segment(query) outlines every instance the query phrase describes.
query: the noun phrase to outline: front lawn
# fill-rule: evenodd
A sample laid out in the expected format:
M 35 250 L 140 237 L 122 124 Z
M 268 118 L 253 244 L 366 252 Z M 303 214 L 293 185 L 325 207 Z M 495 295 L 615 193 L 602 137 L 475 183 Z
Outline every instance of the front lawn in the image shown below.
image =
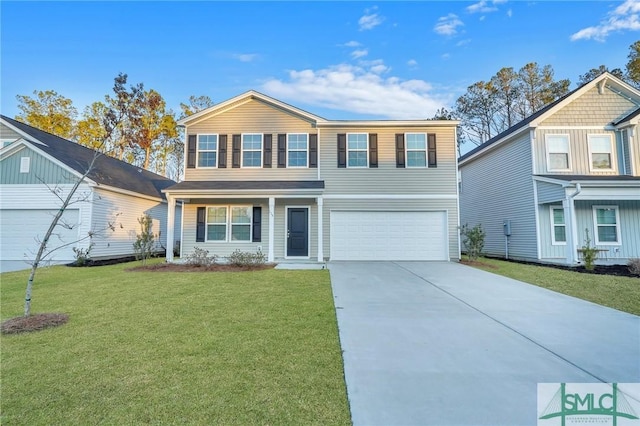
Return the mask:
M 267 270 L 254 272 L 176 273 L 124 271 L 134 263 L 88 268 L 53 267 L 39 271 L 34 286 L 32 312 L 61 312 L 69 314 L 69 322 L 63 326 L 32 333 L 2 336 L 2 365 L 1 424 L 239 424 L 350 424 L 350 418 L 343 373 L 343 368 L 328 272 Z M 22 314 L 27 271 L 0 275 L 2 320 Z
M 550 267 L 517 263 L 494 259 L 481 258 L 478 265 L 473 265 L 490 272 L 505 276 L 589 301 L 640 316 L 640 279 L 607 275 L 599 275 L 569 271 Z

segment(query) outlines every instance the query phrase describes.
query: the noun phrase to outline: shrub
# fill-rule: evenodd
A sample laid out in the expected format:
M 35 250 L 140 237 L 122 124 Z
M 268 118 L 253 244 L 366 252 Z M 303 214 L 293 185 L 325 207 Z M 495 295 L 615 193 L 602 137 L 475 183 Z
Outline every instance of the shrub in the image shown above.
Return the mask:
M 90 243 L 90 245 L 85 249 L 75 247 L 72 249 L 74 253 L 75 258 L 74 265 L 79 266 L 83 266 L 87 265 L 90 260 L 90 253 L 95 243 Z
M 629 269 L 629 271 L 633 274 L 640 275 L 640 258 L 634 258 L 630 259 L 627 265 Z
M 588 228 L 585 228 L 585 235 L 586 233 L 585 244 L 581 248 L 581 250 L 586 270 L 591 271 L 593 270 L 595 266 L 594 264 L 597 257 L 598 252 L 597 248 L 591 246 L 591 241 Z
M 141 233 L 136 235 L 136 240 L 133 245 L 137 260 L 142 260 L 142 265 L 146 264 L 146 262 L 153 254 L 156 239 L 156 235 L 152 231 L 152 218 L 147 214 L 146 214 L 137 219 L 141 229 Z
M 255 253 L 247 252 L 243 252 L 238 249 L 236 249 L 232 254 L 227 257 L 228 262 L 232 265 L 242 267 L 253 267 L 263 265 L 265 264 L 267 259 L 260 249 Z
M 186 263 L 190 265 L 201 267 L 205 267 L 213 265 L 217 263 L 217 255 L 209 256 L 209 251 L 198 247 L 196 247 L 192 253 L 185 258 Z
M 471 228 L 466 223 L 461 229 L 461 234 L 463 238 L 463 243 L 466 247 L 467 253 L 469 260 L 474 261 L 481 255 L 484 245 L 485 233 L 480 224 L 477 225 Z

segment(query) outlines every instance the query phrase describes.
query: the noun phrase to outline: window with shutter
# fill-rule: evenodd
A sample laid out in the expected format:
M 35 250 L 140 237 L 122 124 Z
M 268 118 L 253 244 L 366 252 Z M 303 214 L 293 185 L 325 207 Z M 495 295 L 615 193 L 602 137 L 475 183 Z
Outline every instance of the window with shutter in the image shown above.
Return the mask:
M 405 168 L 405 151 L 404 134 L 396 134 L 396 168 Z
M 369 134 L 369 168 L 378 168 L 378 151 L 377 138 L 377 134 Z

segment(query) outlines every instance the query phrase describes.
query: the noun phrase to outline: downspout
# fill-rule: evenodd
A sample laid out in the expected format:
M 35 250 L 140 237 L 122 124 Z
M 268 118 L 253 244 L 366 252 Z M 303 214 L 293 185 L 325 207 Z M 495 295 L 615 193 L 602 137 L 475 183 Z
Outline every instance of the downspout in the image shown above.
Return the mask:
M 581 187 L 580 183 L 576 183 L 576 191 L 572 194 L 567 196 L 566 198 L 568 213 L 568 217 L 570 221 L 570 232 L 568 233 L 570 237 L 570 241 L 567 242 L 567 260 L 571 262 L 572 266 L 578 263 L 577 254 L 576 247 L 577 249 L 577 221 L 574 202 L 575 197 L 581 193 Z

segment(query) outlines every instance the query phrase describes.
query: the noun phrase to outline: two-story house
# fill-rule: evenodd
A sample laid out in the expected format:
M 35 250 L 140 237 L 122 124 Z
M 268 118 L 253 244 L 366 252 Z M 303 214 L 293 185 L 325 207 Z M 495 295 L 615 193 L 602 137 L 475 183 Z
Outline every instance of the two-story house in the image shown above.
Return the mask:
M 182 229 L 168 229 L 168 261 L 172 260 L 171 242 L 180 240 L 181 256 L 188 256 L 197 246 L 219 256 L 225 256 L 237 249 L 244 251 L 263 251 L 270 262 L 288 259 L 303 259 L 321 262 L 328 260 L 459 260 L 458 210 L 456 150 L 456 122 L 423 120 L 391 121 L 334 121 L 325 119 L 254 91 L 250 91 L 183 119 L 178 123 L 185 127 L 185 181 L 164 190 L 171 206 L 177 199 L 184 203 Z
M 599 250 L 599 263 L 626 264 L 630 258 L 640 258 L 640 148 L 637 131 L 640 114 L 640 91 L 606 72 L 554 102 L 459 158 L 461 223 L 473 226 L 481 223 L 486 233 L 485 252 L 490 255 L 539 262 L 573 265 L 580 263 L 588 232 L 592 245 Z

